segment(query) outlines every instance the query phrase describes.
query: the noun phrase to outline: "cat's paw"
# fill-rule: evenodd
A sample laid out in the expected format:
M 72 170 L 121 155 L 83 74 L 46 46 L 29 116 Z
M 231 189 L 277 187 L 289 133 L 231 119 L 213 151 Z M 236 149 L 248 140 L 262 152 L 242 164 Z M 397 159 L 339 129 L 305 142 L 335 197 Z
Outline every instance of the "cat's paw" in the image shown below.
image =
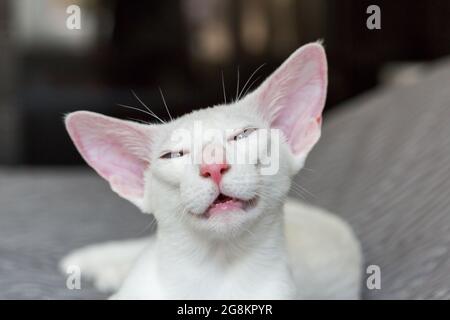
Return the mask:
M 63 273 L 67 273 L 75 267 L 79 270 L 82 278 L 92 282 L 99 291 L 106 292 L 112 292 L 118 290 L 130 267 L 128 263 L 122 262 L 115 252 L 106 244 L 99 244 L 85 247 L 74 251 L 61 260 L 59 266 Z
M 120 286 L 137 258 L 147 245 L 151 245 L 154 241 L 153 237 L 114 241 L 88 246 L 74 251 L 62 259 L 59 266 L 63 273 L 69 273 L 74 266 L 79 269 L 82 278 L 92 281 L 95 287 L 99 290 L 105 292 L 109 292 L 116 291 Z

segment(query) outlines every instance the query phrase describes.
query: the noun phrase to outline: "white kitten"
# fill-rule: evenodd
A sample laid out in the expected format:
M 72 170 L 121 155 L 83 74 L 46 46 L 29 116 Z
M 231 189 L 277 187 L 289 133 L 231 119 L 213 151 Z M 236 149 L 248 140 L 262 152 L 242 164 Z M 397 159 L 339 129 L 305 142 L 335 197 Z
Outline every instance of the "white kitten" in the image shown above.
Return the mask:
M 89 276 L 100 289 L 117 291 L 111 298 L 124 299 L 227 299 L 359 298 L 361 259 L 359 244 L 349 227 L 335 216 L 292 200 L 285 201 L 292 178 L 302 167 L 308 153 L 320 137 L 321 115 L 325 101 L 327 82 L 327 67 L 325 54 L 321 44 L 307 44 L 294 52 L 260 87 L 237 102 L 196 111 L 165 124 L 145 125 L 116 119 L 85 111 L 74 112 L 66 118 L 67 131 L 86 162 L 108 181 L 114 191 L 147 213 L 153 213 L 159 225 L 154 237 L 92 246 L 74 252 L 61 262 L 64 270 L 71 265 L 78 265 L 84 275 Z

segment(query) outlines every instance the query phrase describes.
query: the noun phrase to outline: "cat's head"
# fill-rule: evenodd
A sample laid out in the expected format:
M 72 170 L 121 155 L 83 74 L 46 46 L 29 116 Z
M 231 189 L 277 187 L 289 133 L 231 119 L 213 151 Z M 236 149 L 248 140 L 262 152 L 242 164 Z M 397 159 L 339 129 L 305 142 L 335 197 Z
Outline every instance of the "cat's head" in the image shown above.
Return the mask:
M 193 230 L 220 237 L 238 234 L 266 214 L 278 212 L 290 186 L 290 180 L 302 167 L 308 153 L 320 137 L 322 111 L 324 106 L 327 86 L 327 64 L 323 48 L 320 44 L 314 43 L 303 46 L 291 55 L 279 68 L 254 91 L 238 101 L 192 112 L 168 123 L 147 125 L 116 119 L 86 111 L 80 111 L 69 114 L 66 118 L 66 127 L 76 147 L 88 164 L 101 176 L 108 181 L 112 189 L 122 197 L 137 205 L 143 212 L 154 213 L 161 227 L 184 226 Z

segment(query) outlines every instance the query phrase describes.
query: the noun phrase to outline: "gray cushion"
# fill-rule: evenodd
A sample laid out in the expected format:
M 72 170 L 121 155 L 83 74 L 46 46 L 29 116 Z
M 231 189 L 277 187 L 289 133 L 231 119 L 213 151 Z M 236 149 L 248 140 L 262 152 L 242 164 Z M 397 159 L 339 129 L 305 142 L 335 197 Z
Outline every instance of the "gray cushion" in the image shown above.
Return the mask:
M 65 276 L 60 273 L 57 267 L 59 259 L 73 249 L 96 242 L 142 236 L 150 231 L 152 216 L 142 214 L 132 205 L 121 199 L 112 192 L 104 181 L 87 169 L 71 169 L 54 168 L 43 170 L 35 169 L 0 171 L 0 289 L 0 299 L 25 298 L 43 299 L 90 298 L 105 298 L 106 296 L 95 291 L 89 283 L 82 283 L 81 290 L 67 290 Z

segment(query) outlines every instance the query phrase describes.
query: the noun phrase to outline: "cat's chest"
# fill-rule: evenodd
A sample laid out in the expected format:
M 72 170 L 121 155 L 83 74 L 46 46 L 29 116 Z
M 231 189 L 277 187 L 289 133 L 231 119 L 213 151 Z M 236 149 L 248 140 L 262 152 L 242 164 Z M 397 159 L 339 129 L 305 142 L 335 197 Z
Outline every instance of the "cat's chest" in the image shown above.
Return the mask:
M 260 270 L 253 270 L 254 274 L 252 275 L 250 270 L 246 270 L 242 266 L 224 267 L 220 267 L 208 266 L 208 267 L 196 269 L 188 269 L 178 273 L 169 279 L 164 285 L 167 290 L 168 295 L 174 298 L 203 299 L 216 299 L 220 298 L 233 299 L 241 299 L 247 297 L 254 296 L 258 291 L 262 290 L 265 285 L 262 277 L 254 276 Z
M 179 275 L 174 277 L 167 282 L 160 283 L 161 289 L 167 299 L 247 299 L 251 298 L 256 299 L 266 299 L 289 298 L 292 291 L 290 287 L 292 283 L 285 274 L 278 274 L 265 272 L 265 276 L 262 274 L 258 275 L 259 271 L 256 267 L 254 271 L 250 271 L 236 269 L 221 273 L 216 270 L 212 271 L 198 270 L 199 272 L 194 276 Z
M 146 299 L 253 299 L 257 297 L 261 299 L 287 299 L 294 295 L 295 288 L 293 288 L 289 273 L 285 271 L 283 267 L 274 266 L 270 269 L 257 264 L 252 265 L 246 264 L 222 265 L 218 266 L 213 263 L 209 263 L 202 265 L 194 265 L 184 262 L 165 264 L 158 264 L 162 261 L 153 260 L 154 256 L 150 255 L 145 259 L 141 259 L 128 278 L 125 284 L 116 296 L 121 298 Z

